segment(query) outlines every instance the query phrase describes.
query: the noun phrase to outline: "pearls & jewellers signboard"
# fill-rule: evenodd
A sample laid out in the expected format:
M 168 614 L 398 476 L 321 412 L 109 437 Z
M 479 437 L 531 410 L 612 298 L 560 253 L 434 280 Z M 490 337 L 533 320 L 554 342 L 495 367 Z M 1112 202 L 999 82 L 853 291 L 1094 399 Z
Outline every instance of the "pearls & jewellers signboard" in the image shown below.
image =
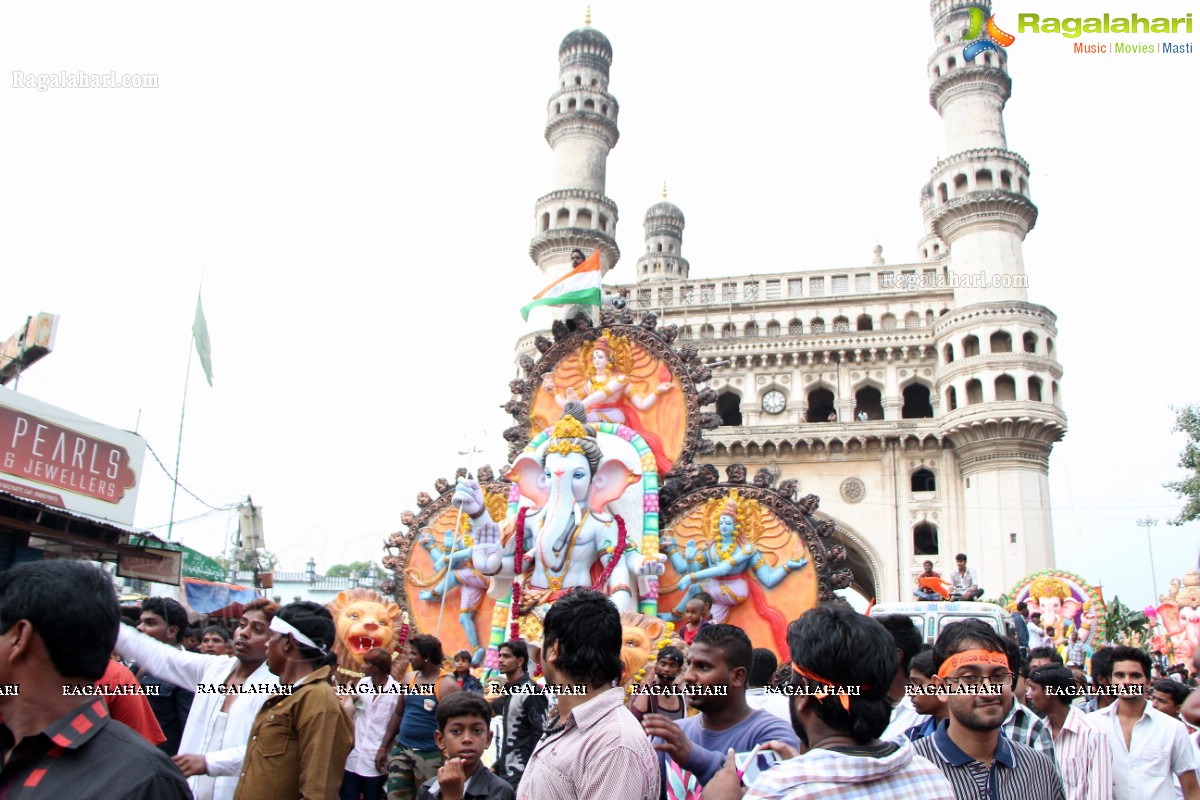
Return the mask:
M 132 526 L 146 446 L 145 441 L 136 434 L 103 425 L 13 391 L 0 388 L 0 490 L 19 497 L 93 517 Z

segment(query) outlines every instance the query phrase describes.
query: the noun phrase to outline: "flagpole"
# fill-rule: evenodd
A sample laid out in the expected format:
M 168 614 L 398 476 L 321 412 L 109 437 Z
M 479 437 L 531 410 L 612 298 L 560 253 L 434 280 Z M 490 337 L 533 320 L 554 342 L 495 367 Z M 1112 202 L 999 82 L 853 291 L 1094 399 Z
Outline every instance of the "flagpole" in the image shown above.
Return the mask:
M 194 348 L 194 334 L 189 339 L 188 357 L 186 370 L 178 433 L 176 459 L 173 480 L 173 488 L 169 516 L 167 536 L 167 542 L 171 541 L 177 492 L 179 483 L 178 481 L 181 451 L 188 385 L 190 377 L 190 366 L 192 359 L 192 352 Z

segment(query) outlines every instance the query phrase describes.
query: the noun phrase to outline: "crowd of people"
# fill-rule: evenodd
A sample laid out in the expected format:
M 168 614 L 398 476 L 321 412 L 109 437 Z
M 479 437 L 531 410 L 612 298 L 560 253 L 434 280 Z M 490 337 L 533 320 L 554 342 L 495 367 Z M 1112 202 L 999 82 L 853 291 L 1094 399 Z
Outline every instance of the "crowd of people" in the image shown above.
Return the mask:
M 0 798 L 160 798 L 408 800 L 580 800 L 894 798 L 901 800 L 1200 800 L 1200 693 L 1194 689 L 1200 662 L 1158 676 L 1143 650 L 1112 645 L 1089 652 L 1040 646 L 1008 638 L 983 619 L 947 625 L 930 647 L 907 615 L 864 616 L 841 602 L 821 603 L 789 624 L 784 665 L 734 625 L 712 622 L 702 600 L 691 608 L 681 645 L 662 647 L 639 685 L 623 689 L 622 624 L 616 608 L 603 593 L 574 589 L 546 612 L 538 665 L 525 641 L 511 640 L 498 647 L 499 678 L 481 684 L 466 650 L 447 657 L 441 641 L 427 633 L 410 637 L 399 655 L 378 648 L 365 653 L 362 679 L 336 689 L 332 649 L 337 632 L 330 611 L 312 601 L 278 605 L 262 598 L 247 605 L 235 631 L 189 631 L 183 607 L 168 598 L 147 598 L 136 626 L 123 624 L 108 574 L 85 562 L 59 560 L 17 565 L 0 580 Z

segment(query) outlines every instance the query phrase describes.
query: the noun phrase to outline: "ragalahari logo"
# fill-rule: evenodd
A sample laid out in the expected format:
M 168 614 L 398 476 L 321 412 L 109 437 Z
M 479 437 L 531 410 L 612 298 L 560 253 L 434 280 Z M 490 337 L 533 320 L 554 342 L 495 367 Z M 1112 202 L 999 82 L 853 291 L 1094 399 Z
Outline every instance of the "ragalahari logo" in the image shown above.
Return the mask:
M 1000 48 L 1010 46 L 1015 40 L 1014 36 L 1003 31 L 995 24 L 995 14 L 987 19 L 984 25 L 985 13 L 980 7 L 970 7 L 970 25 L 963 38 L 970 43 L 964 47 L 963 56 L 965 61 L 971 62 L 980 54 L 988 50 L 998 52 Z

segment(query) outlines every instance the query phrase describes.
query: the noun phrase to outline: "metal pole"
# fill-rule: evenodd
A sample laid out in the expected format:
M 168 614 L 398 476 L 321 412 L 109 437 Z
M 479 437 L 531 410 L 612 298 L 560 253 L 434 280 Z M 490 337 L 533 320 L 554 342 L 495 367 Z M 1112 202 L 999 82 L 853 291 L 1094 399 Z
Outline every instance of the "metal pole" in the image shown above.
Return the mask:
M 1155 606 L 1158 596 L 1158 587 L 1154 563 L 1151 533 L 1151 528 L 1157 525 L 1158 521 L 1148 517 L 1136 521 L 1136 524 L 1146 530 L 1148 548 L 1152 575 L 1152 591 L 1150 604 Z
M 173 527 L 176 498 L 179 482 L 178 480 L 186 402 L 188 383 L 190 376 L 190 367 L 194 345 L 193 337 L 189 337 L 189 347 L 187 365 L 185 372 L 185 380 L 181 410 L 177 443 L 177 450 L 174 475 L 173 476 L 173 488 L 170 509 L 167 536 L 167 541 L 171 541 Z

